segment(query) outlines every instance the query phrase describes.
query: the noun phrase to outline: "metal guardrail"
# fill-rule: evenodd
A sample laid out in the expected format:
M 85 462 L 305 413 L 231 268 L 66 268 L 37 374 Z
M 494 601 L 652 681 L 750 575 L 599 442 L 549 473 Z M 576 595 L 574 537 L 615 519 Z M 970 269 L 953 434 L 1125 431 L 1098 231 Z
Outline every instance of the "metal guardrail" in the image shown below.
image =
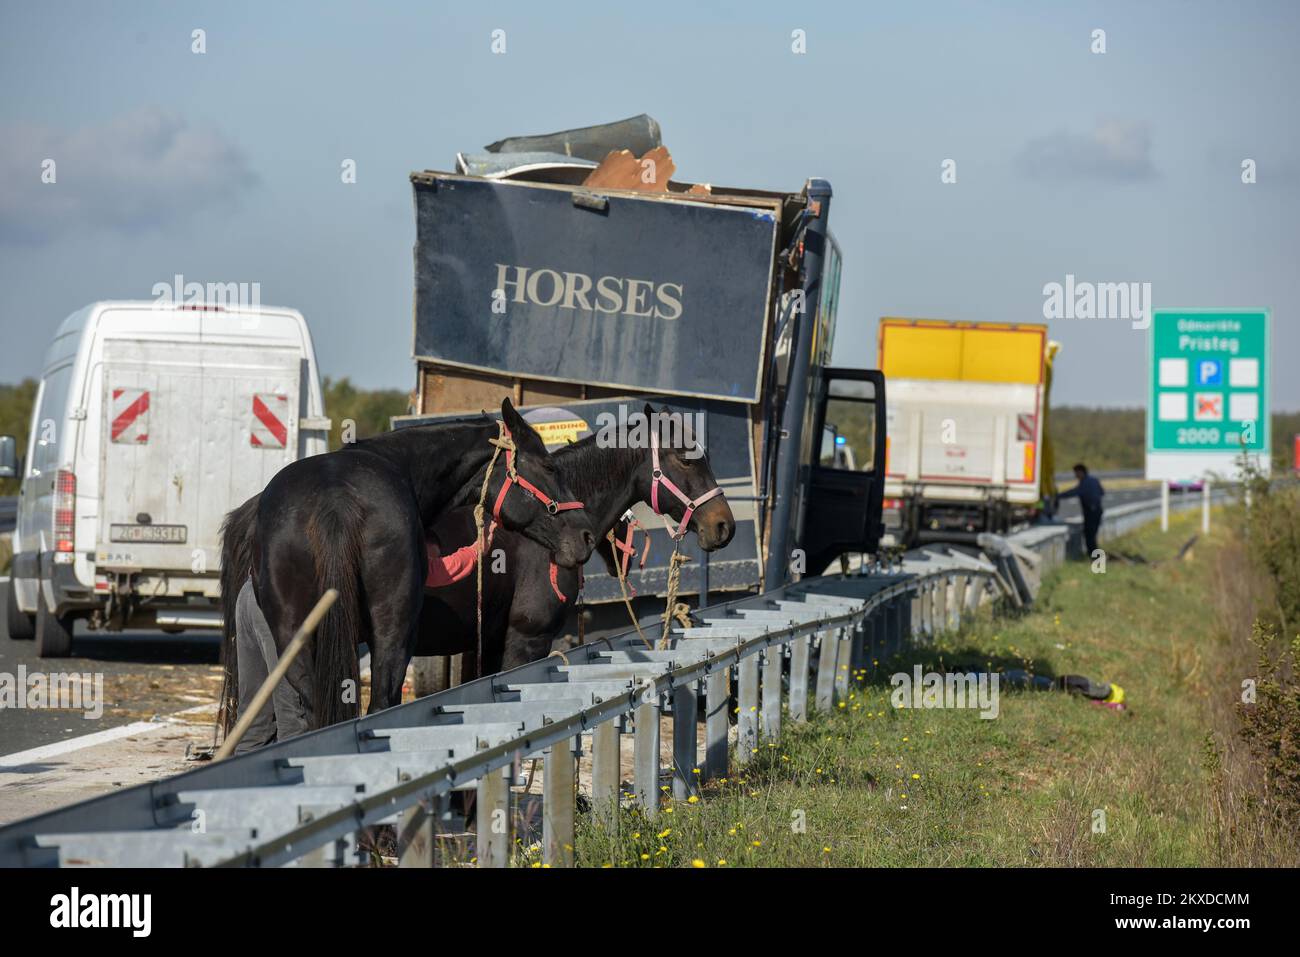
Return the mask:
M 840 577 L 822 576 L 695 612 L 703 626 L 672 629 L 666 649 L 651 650 L 633 633 L 590 643 L 550 658 L 179 775 L 0 827 L 0 866 L 277 866 L 287 864 L 339 866 L 357 863 L 357 831 L 384 822 L 397 824 L 401 866 L 432 866 L 437 825 L 449 819 L 450 793 L 473 788 L 477 793 L 477 859 L 480 866 L 506 866 L 512 852 L 510 786 L 520 760 L 543 754 L 543 860 L 556 865 L 571 863 L 576 799 L 575 760 L 587 741 L 592 758 L 592 809 L 601 820 L 611 821 L 621 804 L 620 736 L 634 736 L 634 771 L 630 801 L 651 819 L 660 809 L 660 716 L 672 715 L 671 790 L 680 800 L 698 792 L 700 783 L 729 774 L 729 676 L 735 669 L 739 702 L 735 761 L 745 764 L 760 742 L 778 739 L 783 719 L 806 722 L 810 708 L 825 711 L 847 695 L 853 670 L 959 624 L 982 603 L 1000 595 L 1016 605 L 1032 599 L 1044 571 L 1064 560 L 1078 523 L 1037 526 L 985 544 L 991 555 L 975 555 L 937 544 L 908 553 L 898 565 Z M 1152 517 L 1152 505 L 1140 503 L 1108 511 L 1102 533 L 1115 534 Z M 705 698 L 704 755 L 696 747 L 699 697 Z

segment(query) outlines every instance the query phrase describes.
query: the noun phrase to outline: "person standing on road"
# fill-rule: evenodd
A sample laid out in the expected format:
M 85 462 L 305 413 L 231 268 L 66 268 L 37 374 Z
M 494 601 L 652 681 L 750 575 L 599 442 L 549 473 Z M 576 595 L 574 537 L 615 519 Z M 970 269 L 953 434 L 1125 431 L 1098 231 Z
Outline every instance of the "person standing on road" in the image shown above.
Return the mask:
M 1097 548 L 1097 536 L 1103 512 L 1102 499 L 1105 493 L 1100 481 L 1088 473 L 1088 469 L 1082 462 L 1072 468 L 1078 482 L 1076 486 L 1059 494 L 1059 498 L 1078 497 L 1083 517 L 1083 529 L 1087 555 L 1090 559 Z

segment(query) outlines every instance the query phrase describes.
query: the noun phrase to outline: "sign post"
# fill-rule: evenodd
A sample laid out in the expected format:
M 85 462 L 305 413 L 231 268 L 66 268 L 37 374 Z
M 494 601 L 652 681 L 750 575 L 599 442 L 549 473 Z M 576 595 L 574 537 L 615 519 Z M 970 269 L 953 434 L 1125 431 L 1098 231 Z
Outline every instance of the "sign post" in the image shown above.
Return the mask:
M 1270 312 L 1266 309 L 1240 310 L 1154 309 L 1149 332 L 1149 394 L 1147 424 L 1146 479 L 1166 482 L 1162 498 L 1162 528 L 1169 482 L 1203 484 L 1203 524 L 1207 519 L 1209 479 L 1239 481 L 1242 453 L 1263 473 L 1268 474 L 1271 445 L 1268 401 Z

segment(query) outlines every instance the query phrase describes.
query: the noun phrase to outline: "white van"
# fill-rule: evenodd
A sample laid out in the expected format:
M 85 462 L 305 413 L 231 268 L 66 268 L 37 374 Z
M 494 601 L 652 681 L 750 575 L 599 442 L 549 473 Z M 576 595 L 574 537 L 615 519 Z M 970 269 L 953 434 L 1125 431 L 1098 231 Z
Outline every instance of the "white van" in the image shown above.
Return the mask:
M 74 619 L 83 618 L 92 629 L 157 628 L 171 632 L 191 628 L 219 628 L 219 528 L 225 513 L 261 490 L 277 471 L 295 459 L 327 451 L 328 431 L 313 345 L 304 317 L 293 309 L 142 302 L 97 302 L 69 316 L 59 328 L 45 357 L 24 464 L 14 462 L 14 443 L 0 440 L 0 475 L 22 475 L 6 623 L 12 638 L 35 638 L 40 657 L 61 657 L 70 654 Z

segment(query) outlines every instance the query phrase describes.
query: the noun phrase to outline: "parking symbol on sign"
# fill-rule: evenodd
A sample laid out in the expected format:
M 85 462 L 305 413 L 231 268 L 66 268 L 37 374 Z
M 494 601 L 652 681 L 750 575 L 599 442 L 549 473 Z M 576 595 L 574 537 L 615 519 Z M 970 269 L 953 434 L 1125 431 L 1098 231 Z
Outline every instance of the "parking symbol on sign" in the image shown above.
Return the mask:
M 1222 365 L 1220 360 L 1206 360 L 1197 361 L 1197 385 L 1222 385 Z

